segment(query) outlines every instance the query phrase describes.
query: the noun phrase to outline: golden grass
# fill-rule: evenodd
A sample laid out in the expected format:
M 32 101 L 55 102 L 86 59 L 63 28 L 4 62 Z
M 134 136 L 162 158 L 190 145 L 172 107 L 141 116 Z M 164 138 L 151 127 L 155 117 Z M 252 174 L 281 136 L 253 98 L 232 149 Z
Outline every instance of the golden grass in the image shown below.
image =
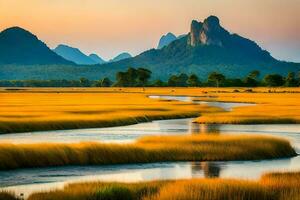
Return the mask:
M 158 181 L 156 182 L 134 183 L 133 184 L 117 183 L 84 183 L 67 185 L 63 191 L 55 191 L 48 193 L 37 193 L 30 196 L 27 200 L 70 200 L 124 200 L 143 199 L 146 197 L 151 196 L 157 193 L 161 187 L 163 187 L 169 181 Z
M 230 112 L 206 113 L 196 119 L 195 122 L 201 123 L 214 124 L 265 124 L 291 124 L 300 123 L 300 93 L 241 93 L 227 94 L 223 93 L 218 95 L 214 100 L 218 101 L 235 102 L 251 102 L 257 104 L 254 106 L 239 107 L 235 108 Z
M 274 195 L 265 188 L 258 183 L 254 182 L 243 181 L 233 180 L 211 179 L 213 180 L 205 179 L 207 180 L 193 180 L 179 181 L 172 184 L 167 185 L 161 189 L 159 193 L 147 199 L 150 200 L 182 200 L 184 199 L 195 200 L 247 200 L 251 199 L 256 200 L 275 200 Z
M 33 194 L 29 198 L 29 200 L 48 200 L 52 199 L 61 200 L 88 200 L 109 199 L 132 200 L 209 200 L 293 200 L 299 200 L 300 196 L 300 178 L 300 172 L 296 172 L 292 173 L 277 173 L 264 175 L 259 181 L 252 181 L 221 179 L 199 179 L 172 181 L 159 181 L 129 184 L 121 183 L 104 183 L 100 182 L 84 183 L 79 183 L 67 185 L 63 190 Z
M 273 173 L 265 174 L 261 179 L 261 183 L 266 186 L 270 188 L 274 191 L 277 191 L 277 195 L 282 199 L 296 200 L 300 200 L 300 173 L 294 172 L 282 172 L 280 173 L 276 172 L 278 173 Z
M 131 93 L 95 93 L 83 92 L 79 93 L 59 92 L 58 93 L 52 92 L 30 92 L 28 93 L 16 92 L 3 93 L 0 93 L 0 133 L 25 132 L 31 131 L 54 130 L 66 129 L 89 128 L 116 126 L 132 124 L 154 120 L 193 117 L 199 116 L 200 111 L 206 112 L 210 110 L 207 106 L 199 106 L 181 102 L 171 101 L 164 101 L 149 99 L 145 94 Z
M 36 167 L 63 166 L 70 165 L 101 165 L 162 162 L 169 161 L 212 161 L 243 160 L 254 160 L 278 158 L 296 156 L 295 152 L 287 140 L 265 136 L 211 135 L 200 135 L 196 136 L 180 136 L 148 137 L 140 139 L 137 143 L 124 145 L 118 144 L 86 143 L 68 144 L 0 144 L 0 170 Z
M 109 127 L 114 126 L 127 125 L 154 120 L 193 117 L 197 117 L 202 114 L 195 122 L 202 123 L 300 123 L 300 89 L 298 88 L 255 88 L 252 92 L 248 92 L 247 88 L 134 88 L 23 88 L 20 90 L 12 90 L 8 88 L 2 88 L 0 91 L 0 133 L 6 133 L 36 131 L 85 128 Z M 147 95 L 179 95 L 196 96 L 199 98 L 210 101 L 249 102 L 257 103 L 256 106 L 236 108 L 233 112 L 221 112 L 221 109 L 210 107 L 203 105 L 193 105 L 188 103 L 153 99 L 149 99 Z
M 21 200 L 19 198 L 15 197 L 15 195 L 11 193 L 3 191 L 1 192 L 0 190 L 0 200 Z

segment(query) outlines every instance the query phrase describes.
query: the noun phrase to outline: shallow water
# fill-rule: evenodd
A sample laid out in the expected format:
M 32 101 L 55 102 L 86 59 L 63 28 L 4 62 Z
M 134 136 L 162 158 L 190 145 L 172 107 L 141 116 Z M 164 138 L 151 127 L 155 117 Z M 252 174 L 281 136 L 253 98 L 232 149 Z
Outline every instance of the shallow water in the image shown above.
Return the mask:
M 296 157 L 289 159 L 283 159 L 264 161 L 244 161 L 222 162 L 181 162 L 165 163 L 143 164 L 108 166 L 96 167 L 98 166 L 76 167 L 68 167 L 52 168 L 36 169 L 16 170 L 12 172 L 0 172 L 0 176 L 1 182 L 0 187 L 7 191 L 13 191 L 17 194 L 23 193 L 26 197 L 33 192 L 46 191 L 53 189 L 58 189 L 63 188 L 64 184 L 91 181 L 106 181 L 135 182 L 155 180 L 166 180 L 199 178 L 203 177 L 210 178 L 214 177 L 229 178 L 254 179 L 258 179 L 263 173 L 272 171 L 293 170 L 300 170 L 300 157 Z
M 253 106 L 256 104 L 250 103 L 242 103 L 226 102 L 202 101 L 194 100 L 195 97 L 187 96 L 159 96 L 151 95 L 153 96 L 149 96 L 149 98 L 158 99 L 174 100 L 179 101 L 188 102 L 192 102 L 198 104 L 205 104 L 209 106 L 219 107 L 225 110 L 226 111 L 231 111 L 233 108 L 243 106 Z
M 23 193 L 27 197 L 31 192 L 46 191 L 52 189 L 62 188 L 67 183 L 87 181 L 113 181 L 132 182 L 152 180 L 179 179 L 185 179 L 201 177 L 244 178 L 245 179 L 258 179 L 263 173 L 272 171 L 295 170 L 300 170 L 300 157 L 293 158 L 263 161 L 207 162 L 184 162 L 162 163 L 106 166 L 64 167 L 55 168 L 29 169 L 0 172 L 0 187 L 5 190 L 10 190 L 19 194 Z M 300 154 L 300 125 L 204 125 L 192 123 L 193 119 L 179 119 L 175 120 L 165 120 L 120 127 L 107 128 L 55 131 L 1 135 L 0 142 L 7 141 L 18 143 L 49 142 L 67 142 L 90 141 L 121 142 L 132 142 L 140 137 L 150 135 L 167 135 L 200 134 L 208 133 L 213 134 L 257 134 L 272 135 L 284 137 L 290 140 L 295 148 Z M 219 103 L 220 107 L 229 110 L 236 106 L 246 106 L 250 104 L 243 104 L 231 103 L 230 106 L 226 103 Z M 175 100 L 190 101 L 190 97 L 171 97 Z

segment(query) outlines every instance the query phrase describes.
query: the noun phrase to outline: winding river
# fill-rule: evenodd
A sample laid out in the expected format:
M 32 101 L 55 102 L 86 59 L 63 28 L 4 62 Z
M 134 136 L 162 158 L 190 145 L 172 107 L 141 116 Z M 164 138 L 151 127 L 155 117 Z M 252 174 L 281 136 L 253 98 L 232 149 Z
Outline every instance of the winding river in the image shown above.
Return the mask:
M 15 192 L 18 195 L 23 194 L 25 198 L 33 192 L 45 191 L 49 190 L 62 188 L 66 184 L 75 182 L 92 181 L 111 181 L 132 182 L 154 180 L 179 179 L 185 179 L 205 177 L 237 178 L 248 179 L 258 179 L 263 173 L 273 171 L 300 170 L 300 156 L 294 158 L 258 161 L 241 161 L 219 162 L 180 162 L 124 165 L 104 166 L 79 166 L 51 168 L 31 169 L 27 169 L 8 171 L 0 171 L 0 186 L 2 190 Z M 279 136 L 289 139 L 298 153 L 300 153 L 300 125 L 204 125 L 192 123 L 193 119 L 178 119 L 174 120 L 164 120 L 127 126 L 108 128 L 87 129 L 56 131 L 49 131 L 28 133 L 0 135 L 0 142 L 25 143 L 48 142 L 64 142 L 97 141 L 115 143 L 126 143 L 133 142 L 140 137 L 150 135 L 167 135 L 200 134 L 208 133 L 219 134 L 259 134 Z M 221 107 L 228 111 L 238 106 L 251 106 L 251 104 L 237 103 L 205 102 L 197 102 Z M 191 101 L 191 97 L 157 96 L 152 96 L 149 98 L 163 98 L 171 100 L 187 101 Z

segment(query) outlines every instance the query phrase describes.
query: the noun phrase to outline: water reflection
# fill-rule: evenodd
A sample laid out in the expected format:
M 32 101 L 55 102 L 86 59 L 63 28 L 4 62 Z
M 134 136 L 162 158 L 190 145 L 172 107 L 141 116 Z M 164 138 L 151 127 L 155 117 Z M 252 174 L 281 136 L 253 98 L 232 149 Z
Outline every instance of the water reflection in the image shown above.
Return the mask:
M 204 124 L 200 124 L 201 129 L 202 133 L 211 134 L 220 134 L 220 125 L 214 124 L 215 125 Z
M 203 172 L 203 177 L 206 178 L 216 178 L 220 177 L 220 173 L 222 169 L 221 166 L 221 164 L 216 162 L 193 162 L 191 165 L 191 169 L 192 173 L 194 176 L 195 178 L 195 175 L 200 174 Z
M 193 123 L 193 121 L 190 121 L 188 125 L 189 127 L 189 134 L 193 135 L 206 134 L 220 134 L 220 125 L 216 124 L 205 124 Z

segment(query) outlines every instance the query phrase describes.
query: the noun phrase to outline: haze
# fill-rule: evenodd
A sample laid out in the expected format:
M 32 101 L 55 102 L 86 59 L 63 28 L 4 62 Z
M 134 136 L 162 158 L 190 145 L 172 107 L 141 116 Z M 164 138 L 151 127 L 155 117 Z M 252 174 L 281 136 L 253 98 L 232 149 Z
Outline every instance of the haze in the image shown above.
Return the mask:
M 0 0 L 0 30 L 12 26 L 20 26 L 34 33 L 52 48 L 61 43 L 77 47 L 87 53 L 96 53 L 108 60 L 120 52 L 126 51 L 134 55 L 138 54 L 148 49 L 156 47 L 160 37 L 167 32 L 172 32 L 178 35 L 187 33 L 192 19 L 202 20 L 211 14 L 219 17 L 223 26 L 229 30 L 256 41 L 261 46 L 271 52 L 273 56 L 279 59 L 300 62 L 300 0 L 294 0 L 225 0 L 147 0 L 55 0 Z

